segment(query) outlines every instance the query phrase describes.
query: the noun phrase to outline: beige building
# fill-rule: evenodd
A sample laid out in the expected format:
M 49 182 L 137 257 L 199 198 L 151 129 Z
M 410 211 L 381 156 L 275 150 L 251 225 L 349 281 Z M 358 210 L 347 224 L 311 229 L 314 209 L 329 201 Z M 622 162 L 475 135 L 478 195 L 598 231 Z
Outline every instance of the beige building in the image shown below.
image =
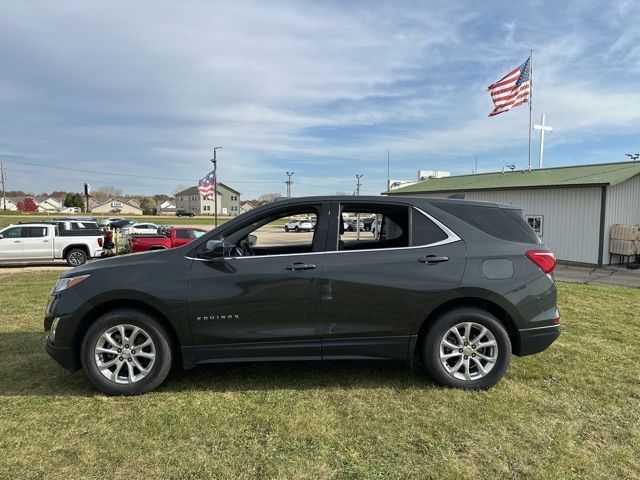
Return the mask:
M 199 192 L 196 185 L 177 193 L 175 199 L 176 209 L 191 212 L 197 215 L 214 215 L 215 209 L 215 203 L 213 199 L 204 198 Z M 225 216 L 236 216 L 240 214 L 240 193 L 222 183 L 218 183 L 216 190 L 218 210 L 218 215 Z
M 143 212 L 138 201 L 134 199 L 111 198 L 106 201 L 102 202 L 95 201 L 94 198 L 90 200 L 91 213 L 97 213 L 108 214 L 112 213 L 117 214 L 138 215 L 142 215 Z

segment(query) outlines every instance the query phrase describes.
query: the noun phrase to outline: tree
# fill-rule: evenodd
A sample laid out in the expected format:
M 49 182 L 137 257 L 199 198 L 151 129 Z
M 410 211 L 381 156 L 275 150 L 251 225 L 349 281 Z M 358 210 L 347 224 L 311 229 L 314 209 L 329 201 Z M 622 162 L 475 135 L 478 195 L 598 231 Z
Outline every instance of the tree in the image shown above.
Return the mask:
M 93 196 L 97 199 L 104 200 L 115 197 L 120 197 L 124 194 L 121 189 L 117 187 L 106 185 L 108 186 L 103 186 L 98 188 L 93 192 Z
M 82 197 L 79 193 L 68 193 L 64 200 L 64 207 L 78 207 L 84 210 L 85 203 Z
M 18 210 L 22 212 L 23 213 L 36 212 L 38 209 L 38 207 L 34 200 L 30 197 L 26 197 L 26 198 L 18 202 L 17 205 Z
M 156 203 L 154 199 L 150 197 L 144 197 L 140 199 L 140 207 L 143 211 L 144 216 L 145 215 L 155 215 L 157 212 Z
M 284 197 L 279 193 L 268 193 L 261 195 L 258 199 L 259 201 L 263 203 L 267 203 L 275 201 L 280 199 Z
M 187 186 L 182 184 L 178 184 L 172 191 L 172 192 L 174 196 L 178 193 L 190 187 Z

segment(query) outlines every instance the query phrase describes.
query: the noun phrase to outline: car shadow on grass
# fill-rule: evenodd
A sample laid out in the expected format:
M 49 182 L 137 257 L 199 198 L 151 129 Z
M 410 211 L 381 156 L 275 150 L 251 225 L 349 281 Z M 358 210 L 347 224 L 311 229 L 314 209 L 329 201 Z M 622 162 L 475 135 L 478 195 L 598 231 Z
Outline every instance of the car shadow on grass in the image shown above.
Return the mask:
M 319 361 L 230 363 L 203 365 L 185 371 L 177 364 L 158 391 L 173 393 L 195 391 L 217 392 L 221 393 L 263 390 L 303 390 L 310 389 L 391 388 L 402 389 L 432 387 L 424 374 L 421 365 L 405 361 L 353 361 Z M 71 373 L 61 367 L 45 353 L 43 334 L 32 332 L 0 333 L 0 362 L 4 372 L 0 380 L 0 397 L 31 396 L 94 396 L 100 394 L 82 371 Z

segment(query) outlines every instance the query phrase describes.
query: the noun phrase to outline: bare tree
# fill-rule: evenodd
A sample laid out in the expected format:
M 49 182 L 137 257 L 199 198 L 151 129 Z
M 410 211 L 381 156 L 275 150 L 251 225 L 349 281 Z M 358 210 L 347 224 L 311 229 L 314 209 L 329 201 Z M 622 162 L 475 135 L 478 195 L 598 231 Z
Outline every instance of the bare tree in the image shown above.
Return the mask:
M 265 203 L 273 202 L 282 198 L 282 195 L 279 193 L 268 193 L 261 195 L 258 199 L 260 202 Z
M 122 189 L 114 186 L 106 185 L 108 186 L 97 187 L 99 188 L 95 189 L 92 196 L 99 200 L 105 200 L 109 198 L 116 197 L 121 197 L 123 194 Z
M 178 193 L 190 187 L 182 184 L 178 184 L 172 191 L 172 193 L 174 196 Z

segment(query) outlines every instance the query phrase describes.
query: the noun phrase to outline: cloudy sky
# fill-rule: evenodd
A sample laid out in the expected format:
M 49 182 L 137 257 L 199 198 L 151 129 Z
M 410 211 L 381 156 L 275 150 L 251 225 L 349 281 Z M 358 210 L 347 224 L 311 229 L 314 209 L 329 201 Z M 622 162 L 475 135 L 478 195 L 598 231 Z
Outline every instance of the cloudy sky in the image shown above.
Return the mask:
M 497 117 L 487 118 L 492 105 L 486 87 L 526 59 L 530 48 L 534 48 L 533 111 L 536 121 L 544 111 L 555 131 L 546 138 L 545 165 L 552 166 L 625 160 L 624 153 L 640 151 L 640 37 L 638 1 L 523 2 L 381 1 L 290 2 L 198 1 L 3 1 L 0 5 L 0 157 L 7 169 L 8 189 L 29 191 L 80 190 L 84 180 L 97 187 L 111 184 L 133 194 L 171 193 L 177 185 L 193 184 L 209 170 L 213 146 L 222 145 L 219 157 L 220 180 L 241 191 L 246 199 L 268 192 L 285 192 L 285 171 L 294 170 L 294 195 L 353 192 L 356 173 L 364 175 L 362 193 L 377 194 L 385 188 L 387 150 L 391 150 L 391 178 L 414 179 L 418 169 L 450 170 L 455 174 L 471 173 L 477 154 L 479 171 L 496 171 L 509 162 L 523 168 L 527 162 L 528 107 L 524 106 Z M 538 155 L 536 132 L 533 157 Z

